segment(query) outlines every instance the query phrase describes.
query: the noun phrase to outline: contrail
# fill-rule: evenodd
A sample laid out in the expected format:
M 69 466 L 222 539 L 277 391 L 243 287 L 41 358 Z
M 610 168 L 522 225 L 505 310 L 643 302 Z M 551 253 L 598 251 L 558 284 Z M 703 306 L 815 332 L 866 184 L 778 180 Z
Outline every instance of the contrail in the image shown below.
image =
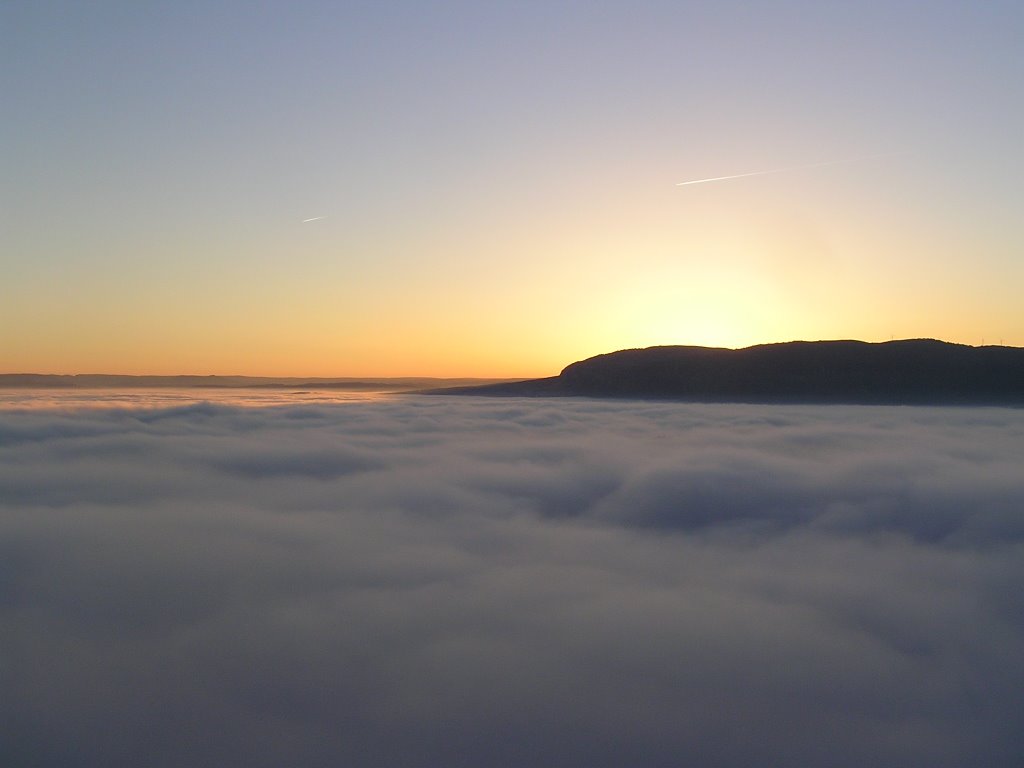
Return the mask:
M 318 216 L 316 217 L 308 218 L 302 220 L 302 223 L 306 223 L 314 221 L 321 220 L 327 218 L 327 216 Z
M 766 170 L 724 176 L 692 180 L 677 183 L 676 186 L 685 186 L 718 181 L 773 174 L 804 169 L 823 167 L 850 163 L 897 154 L 904 154 L 901 152 L 893 152 L 854 158 L 782 167 Z

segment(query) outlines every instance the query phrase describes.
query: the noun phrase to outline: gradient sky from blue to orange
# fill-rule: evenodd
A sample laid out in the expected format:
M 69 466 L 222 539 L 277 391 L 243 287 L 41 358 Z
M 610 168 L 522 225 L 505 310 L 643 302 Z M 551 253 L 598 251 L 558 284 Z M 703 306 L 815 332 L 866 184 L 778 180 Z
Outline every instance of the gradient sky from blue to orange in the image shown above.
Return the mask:
M 1023 6 L 1017 2 L 307 3 L 5 3 L 0 9 L 0 186 L 0 371 L 316 375 L 548 375 L 575 359 L 618 348 L 673 343 L 736 346 L 791 339 L 937 337 L 965 343 L 1024 344 L 1024 224 Z M 839 160 L 852 162 L 684 187 L 680 181 Z

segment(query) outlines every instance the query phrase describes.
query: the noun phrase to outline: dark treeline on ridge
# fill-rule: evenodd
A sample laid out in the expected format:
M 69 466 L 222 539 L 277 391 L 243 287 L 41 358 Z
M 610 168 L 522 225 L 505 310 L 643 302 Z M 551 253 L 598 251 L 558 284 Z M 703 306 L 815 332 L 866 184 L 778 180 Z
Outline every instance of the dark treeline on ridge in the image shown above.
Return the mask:
M 733 349 L 686 346 L 665 346 L 617 351 L 570 364 L 556 377 L 518 382 L 448 389 L 445 393 L 514 396 L 569 396 L 659 398 L 715 402 L 1024 405 L 1024 349 L 1000 346 L 975 347 L 926 339 L 871 343 L 859 341 L 798 341 Z

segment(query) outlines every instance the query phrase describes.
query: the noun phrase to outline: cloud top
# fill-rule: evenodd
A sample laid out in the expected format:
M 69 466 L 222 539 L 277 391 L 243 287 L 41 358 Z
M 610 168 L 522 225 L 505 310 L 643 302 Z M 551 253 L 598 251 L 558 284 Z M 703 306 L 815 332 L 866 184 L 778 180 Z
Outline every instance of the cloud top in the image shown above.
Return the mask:
M 1018 597 L 1024 582 L 1024 412 L 1002 409 L 738 406 L 407 397 L 348 405 L 241 409 L 212 405 L 131 411 L 0 413 L 0 637 L 3 643 L 0 754 L 4 763 L 67 767 L 123 764 L 261 766 L 613 765 L 1012 766 L 1024 749 L 1018 692 L 1024 687 L 1024 618 Z

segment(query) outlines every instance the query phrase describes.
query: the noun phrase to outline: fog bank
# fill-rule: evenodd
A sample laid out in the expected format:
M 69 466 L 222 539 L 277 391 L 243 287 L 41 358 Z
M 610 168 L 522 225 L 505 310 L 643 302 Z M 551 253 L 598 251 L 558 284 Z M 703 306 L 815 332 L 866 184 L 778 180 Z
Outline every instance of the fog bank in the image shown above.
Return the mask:
M 1024 747 L 1020 694 L 1024 684 L 1024 411 L 1004 409 L 740 406 L 408 397 L 369 402 L 265 408 L 197 404 L 167 409 L 0 412 L 0 763 L 39 766 L 507 766 L 751 766 L 1017 766 Z

